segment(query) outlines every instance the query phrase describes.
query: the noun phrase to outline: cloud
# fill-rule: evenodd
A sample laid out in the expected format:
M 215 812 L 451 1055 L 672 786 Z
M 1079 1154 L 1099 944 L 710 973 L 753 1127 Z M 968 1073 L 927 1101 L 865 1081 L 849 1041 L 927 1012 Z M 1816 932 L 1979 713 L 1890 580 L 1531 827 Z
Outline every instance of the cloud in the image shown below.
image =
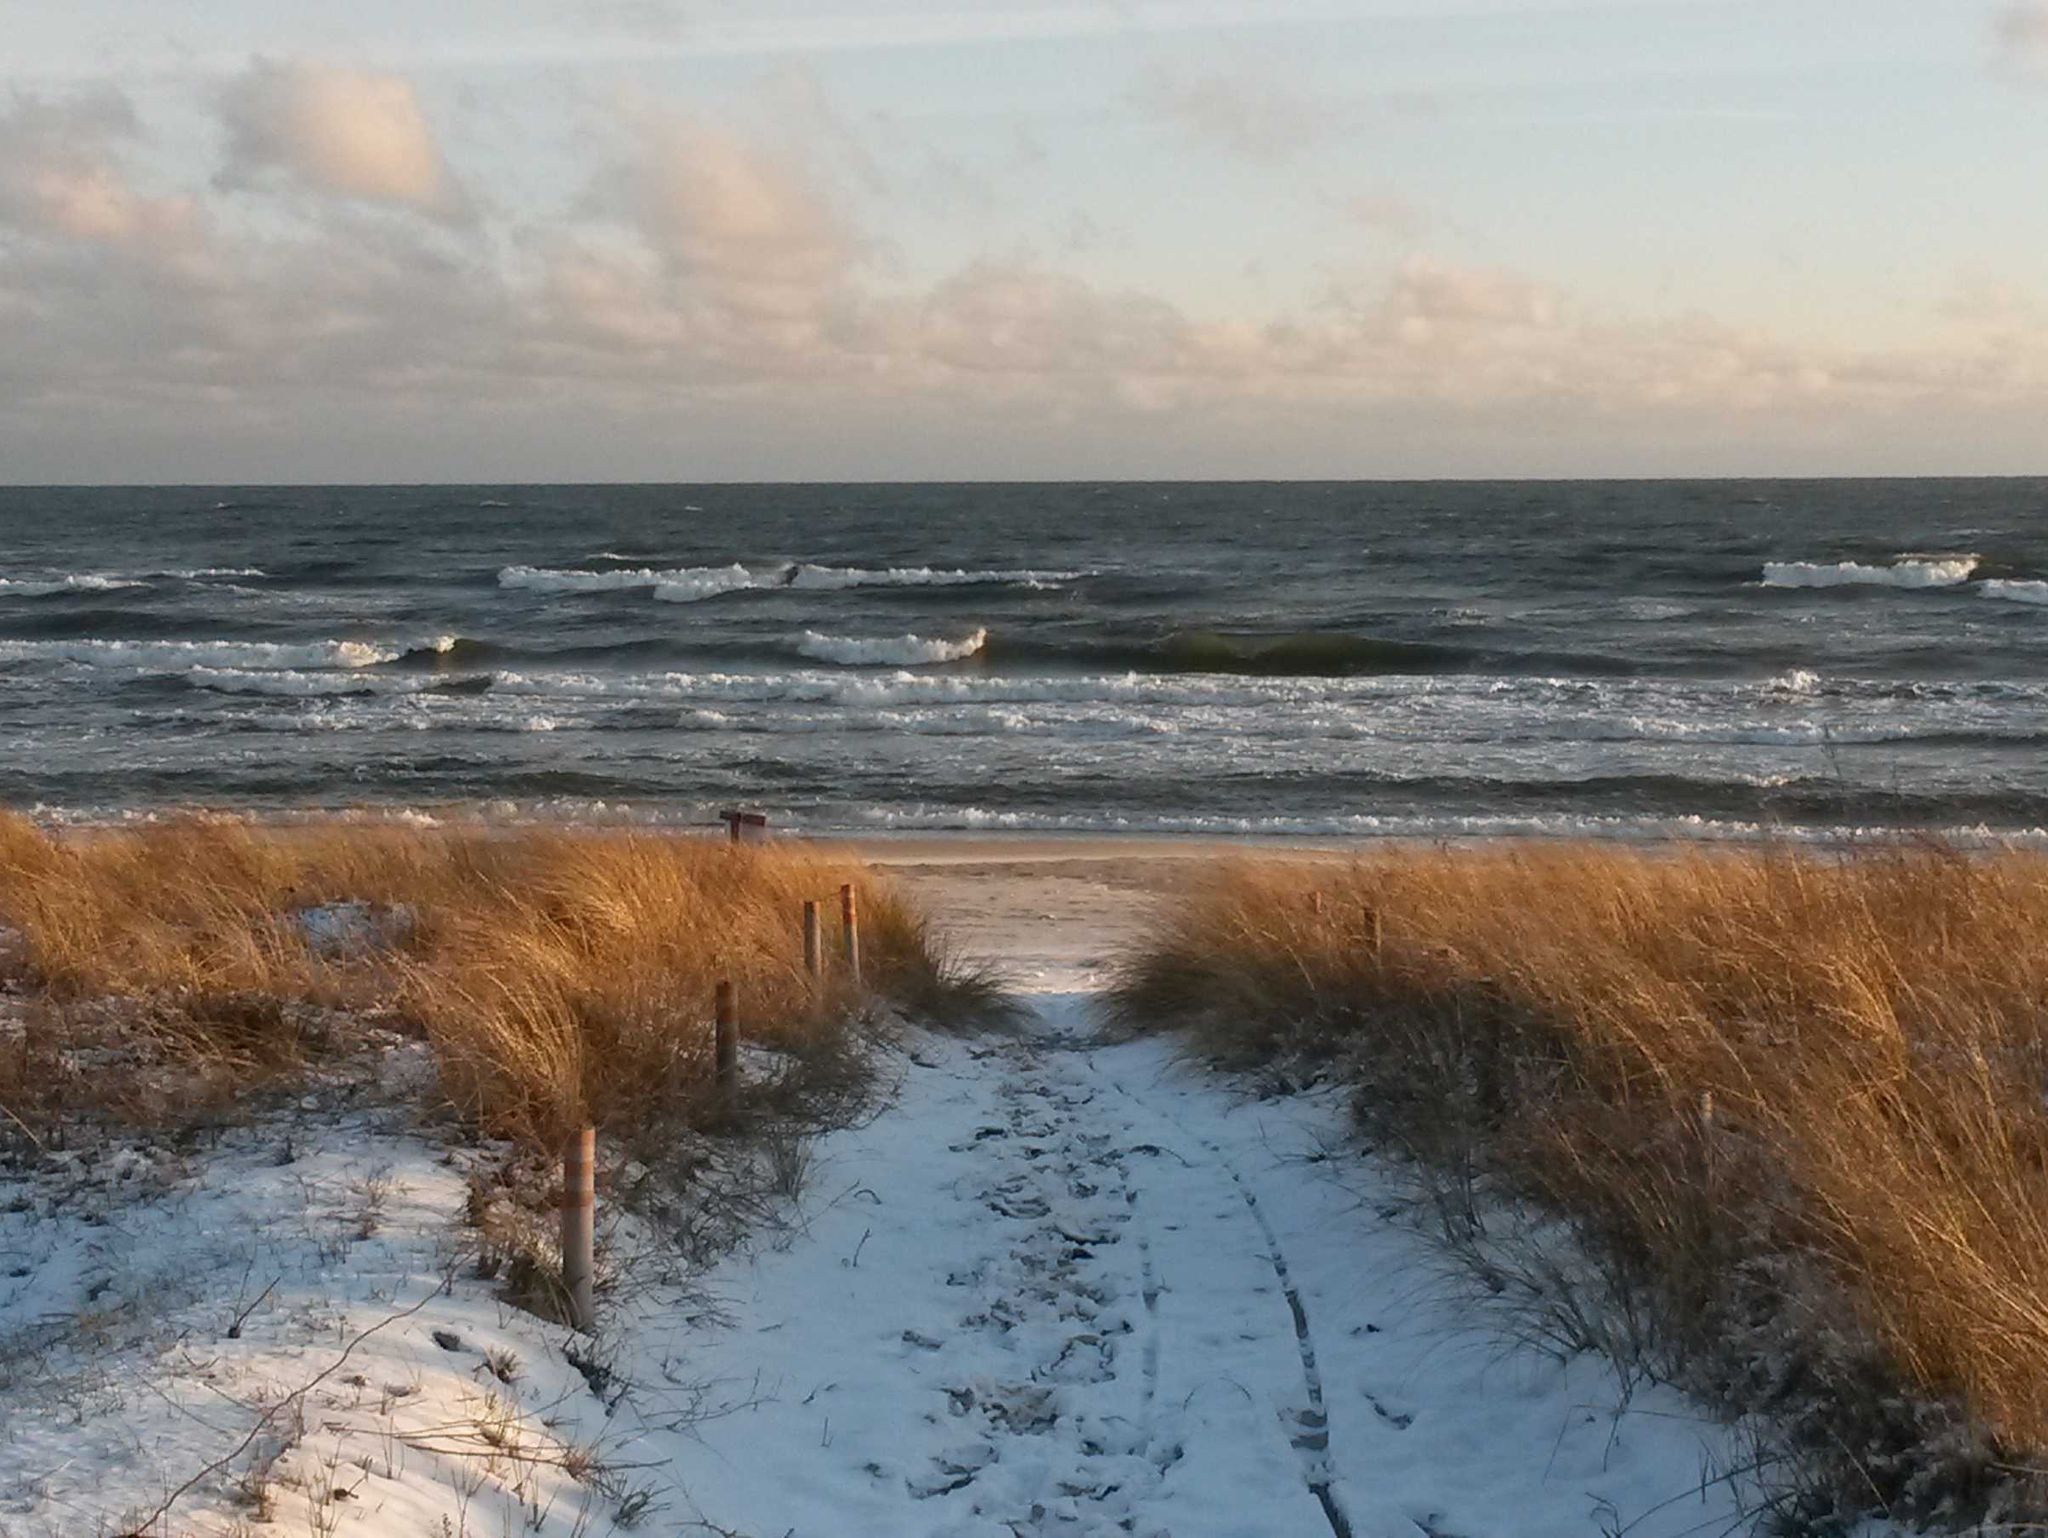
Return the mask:
M 185 242 L 195 231 L 198 213 L 189 198 L 147 196 L 135 189 L 119 151 L 140 133 L 132 104 L 121 94 L 109 91 L 52 101 L 21 97 L 0 120 L 0 222 L 41 236 L 113 248 L 149 243 L 164 252 Z
M 700 297 L 728 315 L 760 321 L 815 321 L 842 288 L 861 247 L 847 220 L 809 165 L 795 152 L 766 145 L 731 128 L 691 114 L 648 111 L 639 115 L 638 156 L 626 175 L 633 215 L 650 243 Z
M 0 449 L 13 474 L 676 474 L 675 447 L 707 434 L 718 473 L 1304 473 L 1472 471 L 1465 444 L 1530 446 L 1551 469 L 1674 467 L 1640 457 L 1644 444 L 1702 444 L 1703 465 L 1727 464 L 1730 444 L 1855 441 L 1889 450 L 1908 426 L 1937 458 L 1968 421 L 2029 423 L 2048 407 L 2048 330 L 2000 324 L 2041 297 L 1997 284 L 1958 290 L 1954 323 L 1912 346 L 1826 347 L 1693 318 L 1618 315 L 1537 275 L 1428 250 L 1348 276 L 1316 302 L 1198 314 L 1136 284 L 1095 281 L 1044 255 L 968 256 L 916 278 L 880 259 L 867 180 L 820 140 L 837 132 L 831 113 L 619 109 L 613 166 L 570 214 L 540 223 L 477 207 L 480 240 L 451 241 L 432 220 L 379 217 L 358 204 L 429 208 L 447 181 L 430 140 L 413 136 L 415 177 L 359 180 L 309 218 L 271 219 L 266 197 L 296 197 L 314 172 L 278 158 L 297 142 L 274 125 L 267 160 L 234 162 L 246 195 L 162 196 L 135 170 L 150 158 L 132 107 L 108 96 L 15 104 L 0 121 Z M 362 452 L 410 441 L 412 459 Z M 1084 443 L 1101 459 L 1060 459 Z
M 1144 76 L 1129 97 L 1142 112 L 1177 129 L 1192 141 L 1258 163 L 1271 164 L 1291 158 L 1320 139 L 1336 125 L 1333 112 L 1275 77 L 1248 68 L 1229 72 L 1186 73 L 1157 69 Z
M 1993 17 L 1992 32 L 1996 60 L 2000 68 L 2024 79 L 2048 82 L 2048 0 L 2017 0 L 2002 7 Z
M 1447 331 L 1468 331 L 1475 328 L 1551 326 L 1558 318 L 1558 297 L 1551 288 L 1504 269 L 1463 266 L 1420 255 L 1404 260 L 1379 302 L 1402 340 L 1417 341 Z
M 222 91 L 219 107 L 229 135 L 223 185 L 247 186 L 274 172 L 321 194 L 404 208 L 446 219 L 468 216 L 469 199 L 447 169 L 411 83 L 402 77 L 307 62 L 259 59 Z

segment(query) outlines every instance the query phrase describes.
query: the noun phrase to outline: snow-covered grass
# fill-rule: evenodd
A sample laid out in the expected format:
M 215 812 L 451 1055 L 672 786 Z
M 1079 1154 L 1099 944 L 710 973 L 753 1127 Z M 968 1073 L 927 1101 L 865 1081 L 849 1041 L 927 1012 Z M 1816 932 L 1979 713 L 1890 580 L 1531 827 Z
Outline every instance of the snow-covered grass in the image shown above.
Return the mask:
M 1114 1012 L 1130 1027 L 1179 1029 L 1224 1061 L 1346 1082 L 1364 1131 L 1403 1163 L 1436 1206 L 1444 1251 L 1514 1312 L 1527 1336 L 1607 1352 L 1623 1371 L 1681 1382 L 1732 1408 L 1770 1410 L 1770 1483 L 1785 1521 L 1817 1528 L 1872 1509 L 1948 1527 L 2048 1517 L 2034 1468 L 2048 1448 L 2048 1110 L 2048 864 L 2031 855 L 1964 857 L 1931 846 L 1848 855 L 1496 847 L 1479 851 L 1393 851 L 1345 864 L 1239 864 L 1200 885 L 1131 952 L 1112 990 Z
M 21 1162 L 0 1181 L 0 1532 L 14 1538 L 205 1533 L 573 1534 L 606 1532 L 652 1498 L 614 1448 L 603 1381 L 567 1332 L 509 1305 L 489 1279 L 482 1236 L 465 1218 L 508 1150 L 449 1146 L 450 1127 L 414 1127 L 408 1094 L 433 1073 L 421 1047 L 392 1044 L 381 1066 L 387 1095 L 332 1081 L 186 1147 L 117 1136 Z
M 1003 1012 L 992 973 L 949 961 L 911 906 L 854 860 L 826 852 L 602 833 L 491 833 L 193 818 L 134 829 L 49 832 L 5 816 L 0 841 L 0 1535 L 342 1530 L 452 1538 L 587 1534 L 649 1522 L 668 1482 L 612 1451 L 621 1396 L 637 1389 L 635 1423 L 687 1430 L 694 1381 L 673 1364 L 634 1358 L 630 1334 L 578 1341 L 554 1324 L 553 1161 L 566 1127 L 600 1127 L 607 1233 L 600 1293 L 607 1321 L 649 1287 L 668 1313 L 702 1311 L 676 1279 L 776 1217 L 802 1183 L 809 1137 L 870 1101 L 871 1071 L 904 1019 L 975 1021 Z M 799 919 L 806 899 L 835 915 L 841 883 L 855 886 L 863 919 L 861 980 L 832 955 L 820 982 L 805 974 Z M 743 1042 L 737 1109 L 712 1091 L 709 1015 L 716 981 L 737 984 Z

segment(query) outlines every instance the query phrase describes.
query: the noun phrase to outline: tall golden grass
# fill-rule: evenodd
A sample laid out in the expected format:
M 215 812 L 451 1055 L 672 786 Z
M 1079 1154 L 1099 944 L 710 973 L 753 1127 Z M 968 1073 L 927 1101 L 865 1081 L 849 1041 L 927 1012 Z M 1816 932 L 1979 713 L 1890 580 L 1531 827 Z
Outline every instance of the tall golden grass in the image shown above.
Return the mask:
M 2039 1465 L 2048 1444 L 2048 859 L 2018 853 L 1971 858 L 1934 846 L 1893 847 L 1851 855 L 1511 846 L 1484 851 L 1393 851 L 1343 864 L 1238 864 L 1201 883 L 1122 966 L 1112 1008 L 1132 1027 L 1188 1027 L 1209 1051 L 1242 1063 L 1304 1055 L 1339 1060 L 1355 1083 L 1361 1122 L 1451 1187 L 1466 1181 L 1569 1219 L 1625 1310 L 1647 1307 L 1661 1364 L 1754 1405 L 1794 1392 L 1729 1344 L 1766 1330 L 1835 1403 L 1808 1437 L 1837 1443 L 1834 1473 L 1879 1505 L 1956 1508 L 1956 1490 L 1916 1498 L 1910 1449 L 1892 1467 L 1854 1442 L 1910 1442 L 1914 1409 L 1882 1392 L 1886 1382 L 1958 1407 L 2004 1453 Z
M 949 962 L 906 902 L 855 860 L 823 852 L 636 833 L 417 829 L 335 822 L 283 827 L 199 816 L 131 829 L 49 834 L 21 817 L 0 817 L 0 919 L 19 930 L 25 968 L 52 1001 L 128 999 L 176 1050 L 255 1071 L 293 1059 L 301 1046 L 281 1006 L 302 1003 L 381 1012 L 427 1035 L 447 1098 L 491 1132 L 551 1143 L 576 1124 L 646 1128 L 708 1104 L 710 1009 L 717 979 L 737 984 L 746 1039 L 764 1046 L 817 1053 L 835 1050 L 869 995 L 926 1015 L 993 1010 L 999 997 L 990 979 Z M 805 898 L 835 917 L 842 882 L 860 893 L 866 990 L 838 975 L 816 990 L 803 970 L 799 918 Z M 330 903 L 364 903 L 389 920 L 380 943 L 335 947 L 313 943 L 300 914 Z

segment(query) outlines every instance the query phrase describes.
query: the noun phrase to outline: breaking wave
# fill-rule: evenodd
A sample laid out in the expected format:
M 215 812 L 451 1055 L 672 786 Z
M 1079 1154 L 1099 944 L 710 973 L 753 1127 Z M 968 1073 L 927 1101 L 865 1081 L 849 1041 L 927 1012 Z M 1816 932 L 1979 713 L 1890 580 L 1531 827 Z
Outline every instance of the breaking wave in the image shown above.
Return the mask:
M 138 641 L 95 639 L 62 640 L 0 640 L 0 661 L 57 661 L 99 666 L 188 669 L 202 666 L 259 669 L 331 668 L 360 669 L 395 661 L 402 652 L 367 642 L 333 640 L 299 644 L 242 641 Z
M 983 628 L 960 640 L 950 641 L 907 634 L 891 638 L 851 638 L 826 635 L 807 630 L 796 640 L 796 649 L 809 658 L 847 665 L 909 666 L 954 661 L 976 654 L 985 646 L 989 634 Z
M 1978 590 L 1982 597 L 2034 605 L 2048 605 L 2048 581 L 2005 579 L 1991 579 L 1983 582 Z
M 44 596 L 69 591 L 105 591 L 143 586 L 141 579 L 99 574 L 74 574 L 60 577 L 44 578 L 0 578 L 0 593 L 28 597 Z
M 1979 558 L 1973 555 L 1931 558 L 1903 557 L 1883 566 L 1851 561 L 1828 563 L 1800 562 L 1769 562 L 1764 565 L 1761 580 L 1763 586 L 1781 588 L 1818 588 L 1861 585 L 1886 586 L 1917 589 L 1951 587 L 1967 582 L 1979 565 Z
M 763 568 L 734 563 L 723 566 L 594 570 L 516 565 L 501 569 L 497 579 L 502 588 L 549 593 L 589 593 L 646 589 L 662 601 L 687 603 L 735 591 L 784 589 L 830 591 L 861 587 L 1009 585 L 1046 589 L 1085 574 L 1076 571 L 837 567 L 787 562 Z

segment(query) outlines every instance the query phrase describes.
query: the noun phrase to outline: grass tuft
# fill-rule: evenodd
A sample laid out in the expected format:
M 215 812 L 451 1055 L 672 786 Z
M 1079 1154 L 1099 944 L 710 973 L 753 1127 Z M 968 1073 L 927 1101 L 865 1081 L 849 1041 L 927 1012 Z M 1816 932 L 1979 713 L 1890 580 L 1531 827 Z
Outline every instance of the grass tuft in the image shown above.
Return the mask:
M 1390 852 L 1347 863 L 1240 863 L 1199 884 L 1124 961 L 1110 995 L 1111 1015 L 1129 1030 L 1182 1029 L 1208 1054 L 1231 1065 L 1320 1064 L 1349 1078 L 1362 1128 L 1425 1177 L 1447 1238 L 1488 1282 L 1549 1310 L 1537 1333 L 1605 1350 L 1779 1421 L 1804 1484 L 1777 1517 L 1811 1532 L 1870 1508 L 1946 1526 L 2043 1514 L 2018 1469 L 2048 1454 L 2048 860 L 2020 854 L 1972 858 L 1917 844 L 1835 856 L 1764 850 L 1676 852 L 1549 846 Z M 1488 1241 L 1517 1212 L 1525 1234 L 1568 1224 L 1579 1266 Z
M 994 979 L 949 960 L 902 898 L 854 859 L 802 848 L 615 832 L 426 830 L 336 823 L 278 827 L 203 815 L 131 829 L 49 834 L 20 816 L 0 816 L 0 917 L 17 932 L 10 962 L 37 994 L 42 1014 L 15 1052 L 0 1054 L 0 1108 L 20 1126 L 32 1124 L 68 1046 L 86 1047 L 108 1000 L 122 1000 L 121 1030 L 141 1034 L 153 1065 L 240 1087 L 293 1073 L 328 1047 L 333 1012 L 362 1014 L 426 1036 L 446 1098 L 482 1129 L 547 1147 L 584 1122 L 624 1133 L 712 1117 L 710 1012 L 717 980 L 736 983 L 746 1043 L 844 1077 L 850 1042 L 877 1023 L 876 1005 L 950 1024 L 1001 1011 Z M 866 986 L 857 988 L 836 965 L 815 988 L 803 969 L 799 916 L 806 898 L 834 915 L 842 882 L 858 889 Z M 340 903 L 350 905 L 339 928 L 306 919 Z

